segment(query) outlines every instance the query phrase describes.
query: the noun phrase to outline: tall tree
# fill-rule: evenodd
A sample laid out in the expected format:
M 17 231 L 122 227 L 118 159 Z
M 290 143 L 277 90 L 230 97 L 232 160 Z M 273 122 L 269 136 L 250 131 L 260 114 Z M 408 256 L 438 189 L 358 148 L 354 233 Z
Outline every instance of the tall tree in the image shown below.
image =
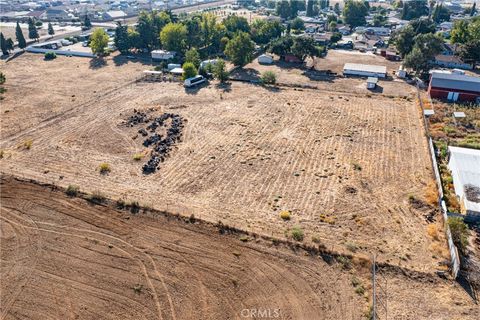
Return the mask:
M 235 66 L 243 66 L 252 61 L 253 58 L 254 44 L 249 35 L 243 32 L 239 32 L 228 42 L 225 49 L 225 53 L 229 58 Z
M 231 15 L 222 21 L 224 22 L 222 22 L 226 29 L 229 35 L 232 36 L 237 32 L 239 31 L 244 32 L 250 32 L 250 27 L 248 22 L 246 18 L 237 16 L 235 15 Z
M 186 47 L 187 35 L 187 28 L 183 24 L 179 23 L 169 23 L 161 30 L 160 35 L 161 42 L 163 48 L 170 51 L 174 51 L 178 53 L 183 54 Z
M 291 16 L 291 12 L 290 3 L 286 0 L 282 0 L 278 2 L 277 1 L 276 11 L 277 15 L 281 17 L 283 19 L 287 19 Z
M 187 29 L 187 47 L 190 48 L 195 47 L 199 47 L 202 45 L 201 40 L 201 33 L 200 22 L 201 16 L 196 15 L 191 18 L 184 21 L 184 23 Z
M 437 4 L 433 10 L 432 19 L 434 22 L 439 23 L 446 21 L 450 21 L 450 12 L 447 8 L 443 7 L 443 4 Z
M 16 28 L 16 32 L 15 30 L 16 35 L 17 43 L 18 41 L 18 46 L 20 49 L 24 49 L 26 46 L 26 41 L 24 37 L 23 32 L 18 22 L 17 21 Z
M 474 67 L 479 63 L 480 63 L 480 40 L 475 40 L 467 42 L 463 45 L 460 46 L 459 55 L 462 59 L 463 60 L 468 63 L 472 63 Z
M 213 67 L 213 73 L 215 77 L 216 78 L 222 83 L 223 83 L 228 80 L 229 74 L 227 70 L 226 72 L 226 65 L 224 60 L 222 59 L 218 59 L 216 64 Z
M 84 19 L 83 26 L 88 29 L 92 28 L 92 24 L 89 17 L 87 16 L 89 15 L 85 15 Z
M 290 8 L 290 18 L 294 18 L 297 17 L 300 6 L 299 5 L 299 0 L 290 0 L 290 4 L 289 2 Z
M 416 34 L 416 33 L 412 26 L 409 24 L 394 34 L 392 38 L 392 42 L 394 43 L 397 50 L 400 54 L 403 58 L 404 57 L 409 53 L 412 51 L 414 44 L 414 38 Z
M 285 55 L 291 53 L 291 49 L 293 45 L 293 38 L 290 36 L 287 36 L 276 39 L 269 43 L 268 50 L 268 52 L 278 55 L 282 59 L 283 59 Z
M 123 54 L 129 53 L 128 52 L 130 48 L 130 44 L 128 32 L 128 26 L 126 25 L 122 25 L 122 23 L 121 22 L 117 22 L 117 26 L 115 30 L 115 37 L 114 39 L 115 45 L 119 51 Z
M 7 50 L 10 52 L 14 50 L 14 41 L 10 38 L 9 38 L 6 40 Z
M 315 16 L 314 15 L 313 9 L 314 1 L 315 0 L 307 0 L 306 15 L 306 16 L 311 17 Z
M 459 20 L 454 23 L 454 24 L 453 28 L 451 32 L 451 42 L 453 43 L 457 43 L 462 44 L 467 43 L 470 39 L 471 38 L 469 30 L 469 22 L 466 20 Z
M 273 39 L 280 37 L 284 29 L 282 25 L 277 21 L 270 21 L 263 19 L 257 19 L 252 23 L 251 28 L 251 34 L 252 38 L 256 43 L 261 44 L 267 44 Z
M 37 41 L 39 37 L 38 31 L 32 18 L 30 18 L 29 17 L 28 22 L 29 38 L 34 40 Z
M 185 52 L 185 62 L 189 62 L 195 65 L 196 69 L 197 68 L 199 67 L 201 62 L 199 53 L 198 52 L 195 48 L 192 48 Z
M 48 34 L 50 35 L 54 35 L 55 33 L 55 32 L 51 23 L 49 21 L 48 26 Z
M 297 57 L 303 61 L 309 56 L 313 61 L 317 56 L 319 56 L 321 52 L 319 48 L 315 44 L 314 38 L 307 36 L 302 36 L 294 38 L 294 42 L 292 48 L 292 53 Z M 312 64 L 312 70 L 314 67 L 314 60 Z
M 405 67 L 411 68 L 418 74 L 423 76 L 427 74 L 431 66 L 429 62 L 434 59 L 435 55 L 439 54 L 443 49 L 444 42 L 442 37 L 431 33 L 426 34 L 421 34 L 415 37 L 415 43 L 413 48 L 411 52 L 406 55 L 404 63 Z
M 405 3 L 403 3 L 403 6 L 401 14 L 401 18 L 405 20 L 409 20 L 419 18 L 423 16 L 427 16 L 429 12 L 429 9 L 427 4 L 427 0 L 417 0 L 413 1 L 409 1 Z
M 100 55 L 103 55 L 108 45 L 109 37 L 108 35 L 103 28 L 97 28 L 92 34 L 90 40 L 90 47 L 93 53 Z
M 151 12 L 142 11 L 139 15 L 136 27 L 138 33 L 142 44 L 142 48 L 146 48 L 150 50 L 160 47 L 160 42 L 159 35 L 164 26 L 171 22 L 172 22 L 170 17 L 167 12 L 162 11 L 162 12 L 153 11 Z
M 0 32 L 0 44 L 1 50 L 3 55 L 8 55 L 9 53 L 7 47 L 7 41 L 4 36 L 3 33 Z
M 347 0 L 344 7 L 343 12 L 344 19 L 345 23 L 349 24 L 351 28 L 356 28 L 354 27 L 362 26 L 366 24 L 366 15 L 368 14 L 368 10 L 364 3 L 364 2 L 356 0 Z

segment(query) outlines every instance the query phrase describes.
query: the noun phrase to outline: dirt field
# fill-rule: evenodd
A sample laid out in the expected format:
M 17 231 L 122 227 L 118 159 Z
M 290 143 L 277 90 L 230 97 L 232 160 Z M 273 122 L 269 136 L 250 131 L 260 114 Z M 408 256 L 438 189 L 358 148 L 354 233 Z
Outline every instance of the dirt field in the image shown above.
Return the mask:
M 202 223 L 190 223 L 171 217 L 144 211 L 137 214 L 115 210 L 107 206 L 95 206 L 80 198 L 69 198 L 61 191 L 3 176 L 1 180 L 0 237 L 1 319 L 237 319 L 254 318 L 248 310 L 270 310 L 270 318 L 289 319 L 360 319 L 368 307 L 371 293 L 368 274 L 369 266 L 353 264 L 347 268 L 330 257 L 313 255 L 259 239 L 242 242 L 236 234 L 221 235 L 216 227 Z M 388 281 L 389 298 L 388 313 L 390 319 L 474 319 L 478 309 L 457 285 L 428 274 L 411 274 L 391 270 L 380 272 Z
M 377 251 L 380 260 L 422 270 L 435 270 L 446 255 L 444 240 L 434 241 L 427 234 L 426 217 L 432 214 L 431 208 L 421 203 L 410 204 L 409 199 L 422 199 L 430 179 L 430 165 L 418 111 L 414 103 L 407 100 L 379 95 L 374 99 L 362 94 L 334 94 L 315 90 L 269 89 L 236 83 L 223 90 L 211 85 L 188 93 L 179 83 L 131 83 L 146 67 L 138 63 L 121 61 L 110 57 L 102 67 L 86 59 L 61 57 L 46 63 L 40 56 L 27 54 L 4 65 L 8 90 L 1 106 L 2 120 L 2 171 L 65 186 L 77 185 L 85 192 L 99 191 L 114 199 L 121 198 L 153 207 L 230 225 L 280 237 L 290 236 L 290 229 L 299 225 L 305 232 L 305 242 L 315 241 L 335 250 L 367 254 Z M 136 163 L 131 157 L 139 152 L 148 155 L 151 149 L 144 147 L 135 127 L 128 128 L 121 124 L 137 109 L 146 110 L 151 108 L 156 115 L 166 111 L 179 114 L 186 122 L 182 138 L 155 174 L 144 176 L 141 168 L 147 157 Z M 98 170 L 100 163 L 109 163 L 112 172 L 102 175 Z M 279 215 L 282 210 L 291 210 L 291 220 L 283 221 Z

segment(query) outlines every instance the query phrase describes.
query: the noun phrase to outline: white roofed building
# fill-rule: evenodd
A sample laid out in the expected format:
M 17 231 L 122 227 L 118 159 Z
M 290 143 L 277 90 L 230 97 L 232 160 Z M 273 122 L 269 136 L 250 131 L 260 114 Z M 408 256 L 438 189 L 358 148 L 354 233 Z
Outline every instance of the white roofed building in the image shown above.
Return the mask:
M 460 201 L 462 213 L 476 220 L 480 219 L 480 150 L 449 146 L 449 152 L 450 156 L 448 166 L 452 175 L 455 192 Z
M 368 77 L 385 78 L 387 73 L 386 66 L 372 65 L 361 64 L 351 63 L 345 63 L 343 70 L 343 74 L 346 75 L 363 76 Z

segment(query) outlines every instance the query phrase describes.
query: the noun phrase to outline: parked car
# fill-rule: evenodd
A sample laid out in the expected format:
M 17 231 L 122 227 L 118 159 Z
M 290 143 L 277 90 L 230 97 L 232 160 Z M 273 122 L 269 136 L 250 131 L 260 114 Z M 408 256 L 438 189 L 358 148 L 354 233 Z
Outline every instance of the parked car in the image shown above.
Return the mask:
M 206 82 L 206 78 L 201 75 L 197 75 L 197 76 L 190 78 L 186 79 L 184 82 L 184 86 L 188 88 L 193 87 L 202 83 Z
M 84 41 L 82 44 L 83 47 L 87 47 L 88 45 L 88 41 Z

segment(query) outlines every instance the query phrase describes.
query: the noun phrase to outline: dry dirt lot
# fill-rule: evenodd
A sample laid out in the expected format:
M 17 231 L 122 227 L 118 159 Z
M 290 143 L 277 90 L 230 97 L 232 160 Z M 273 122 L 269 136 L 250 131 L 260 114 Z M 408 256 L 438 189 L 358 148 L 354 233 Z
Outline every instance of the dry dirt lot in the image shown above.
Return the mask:
M 62 190 L 1 176 L 0 239 L 0 297 L 2 304 L 0 311 L 3 319 L 245 319 L 249 310 L 270 310 L 273 319 L 360 319 L 370 304 L 371 292 L 369 266 L 354 260 L 349 265 L 327 255 L 310 254 L 300 249 L 293 249 L 258 238 L 243 243 L 237 234 L 220 234 L 215 226 L 198 222 L 193 223 L 151 211 L 134 214 L 105 205 L 93 205 L 81 198 L 68 198 Z M 431 275 L 394 268 L 380 271 L 382 278 L 388 281 L 388 317 L 393 319 L 475 319 L 478 308 L 458 285 Z
M 403 80 L 398 79 L 393 76 L 393 72 L 398 70 L 400 63 L 389 61 L 382 57 L 371 53 L 362 53 L 358 51 L 330 50 L 325 58 L 316 58 L 314 62 L 316 71 L 310 71 L 313 61 L 308 58 L 305 68 L 298 64 L 281 62 L 276 56 L 273 65 L 260 65 L 256 59 L 242 70 L 237 70 L 233 72 L 234 76 L 241 79 L 258 80 L 265 71 L 273 71 L 277 76 L 277 82 L 284 84 L 298 84 L 317 87 L 319 90 L 331 93 L 362 94 L 374 96 L 382 94 L 386 96 L 412 97 L 415 92 L 415 87 L 406 84 Z M 343 70 L 344 64 L 349 62 L 365 64 L 387 66 L 388 80 L 384 80 L 380 79 L 377 89 L 373 91 L 366 89 L 366 78 L 356 77 L 343 78 Z M 339 76 L 335 78 L 321 75 L 327 71 L 335 73 Z
M 316 240 L 330 249 L 366 254 L 377 252 L 380 260 L 421 270 L 435 270 L 446 255 L 444 239 L 434 241 L 427 233 L 426 216 L 432 215 L 432 209 L 420 203 L 410 204 L 409 198 L 422 199 L 430 180 L 430 165 L 418 111 L 415 104 L 405 99 L 344 93 L 340 95 L 317 90 L 269 89 L 236 83 L 225 89 L 210 85 L 199 90 L 186 92 L 179 83 L 131 83 L 146 66 L 130 62 L 118 68 L 110 57 L 104 67 L 92 66 L 87 59 L 61 57 L 46 63 L 40 56 L 27 54 L 3 66 L 7 77 L 8 89 L 1 107 L 2 119 L 2 171 L 64 186 L 77 185 L 85 192 L 99 191 L 114 199 L 121 198 L 157 208 L 200 218 L 279 237 L 290 236 L 290 229 L 299 225 L 305 232 L 305 242 Z M 136 109 L 146 110 L 153 107 L 155 113 L 169 112 L 178 114 L 187 121 L 181 139 L 157 173 L 146 176 L 142 174 L 141 167 L 148 157 L 137 163 L 131 158 L 137 153 L 149 154 L 150 149 L 143 147 L 136 128 L 126 128 L 122 123 Z M 98 166 L 104 162 L 110 164 L 111 172 L 105 175 L 99 173 Z M 291 210 L 291 221 L 284 221 L 278 216 L 281 210 Z

